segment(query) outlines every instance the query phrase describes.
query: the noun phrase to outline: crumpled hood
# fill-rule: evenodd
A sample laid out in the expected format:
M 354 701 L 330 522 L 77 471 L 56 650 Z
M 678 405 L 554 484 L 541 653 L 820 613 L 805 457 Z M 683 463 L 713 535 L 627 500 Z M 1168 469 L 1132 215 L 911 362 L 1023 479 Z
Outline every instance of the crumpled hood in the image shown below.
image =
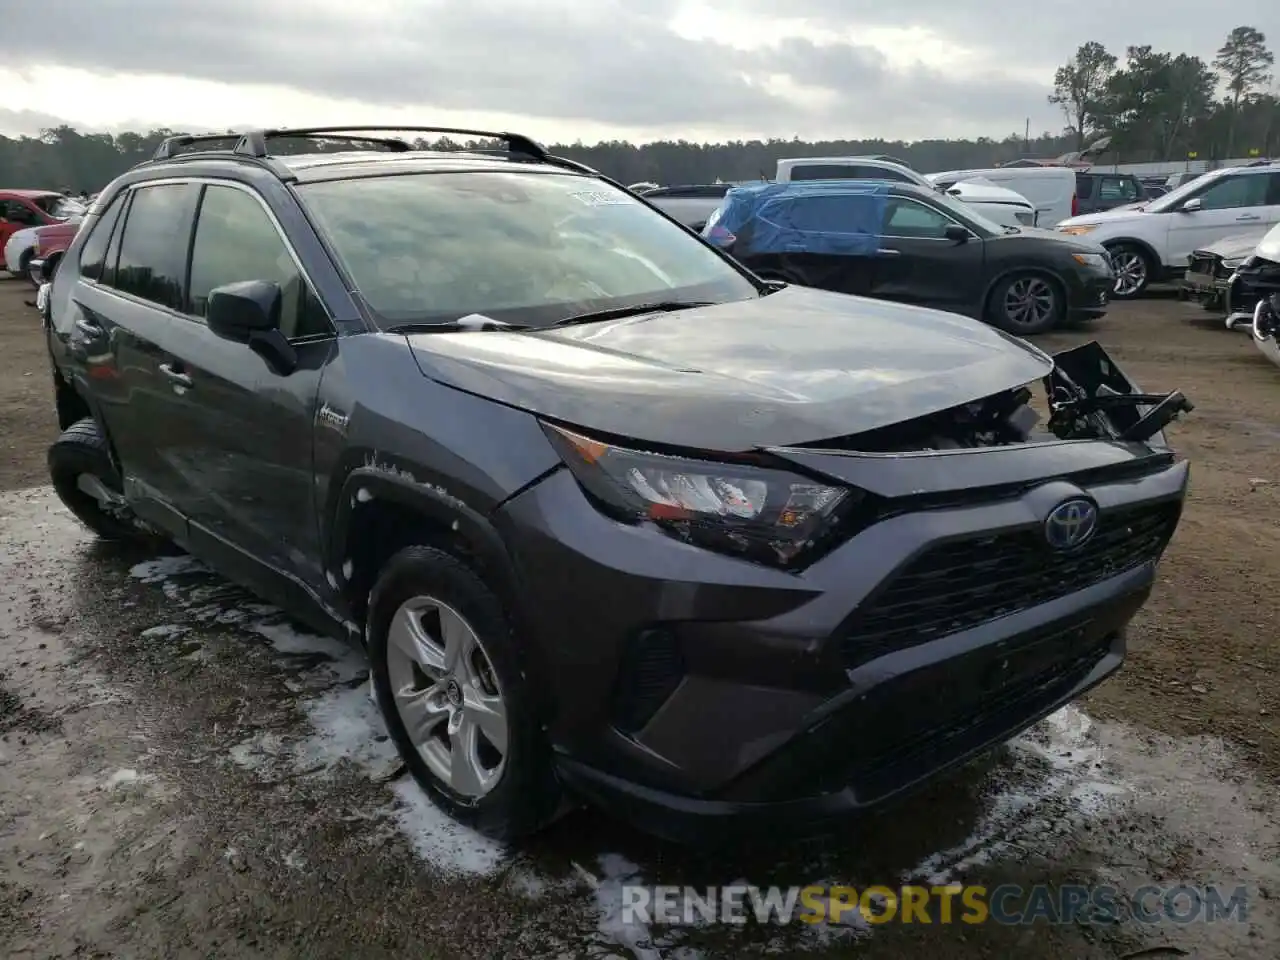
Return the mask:
M 1213 254 L 1224 259 L 1235 259 L 1245 257 L 1253 253 L 1267 233 L 1267 228 L 1262 228 L 1251 232 L 1239 234 L 1224 238 L 1195 251 Z
M 549 330 L 411 334 L 407 338 L 423 373 L 439 382 L 584 429 L 654 444 L 723 451 L 805 443 L 858 433 L 937 411 L 1043 378 L 1052 368 L 1052 359 L 1032 346 L 978 322 L 957 315 L 799 287 L 790 287 L 758 299 Z

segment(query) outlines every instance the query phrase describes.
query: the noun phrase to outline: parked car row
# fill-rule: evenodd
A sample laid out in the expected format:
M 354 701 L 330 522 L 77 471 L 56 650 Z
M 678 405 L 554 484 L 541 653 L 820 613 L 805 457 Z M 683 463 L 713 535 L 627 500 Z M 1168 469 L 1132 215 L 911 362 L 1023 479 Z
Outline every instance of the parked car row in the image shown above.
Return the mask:
M 69 238 L 63 243 L 67 228 L 71 227 L 71 236 L 87 209 L 87 205 L 80 200 L 53 191 L 31 190 L 0 190 L 0 241 L 5 269 L 15 276 L 28 277 L 32 275 L 31 265 L 37 254 L 36 247 L 42 241 L 47 252 L 66 249 Z
M 1071 236 L 1086 237 L 1107 249 L 1116 272 L 1115 299 L 1130 299 L 1143 294 L 1152 283 L 1182 279 L 1192 252 L 1252 228 L 1268 228 L 1280 222 L 1280 164 L 1272 163 L 1216 170 L 1200 175 L 1157 199 L 1100 213 L 1078 216 L 1060 223 L 1056 229 Z

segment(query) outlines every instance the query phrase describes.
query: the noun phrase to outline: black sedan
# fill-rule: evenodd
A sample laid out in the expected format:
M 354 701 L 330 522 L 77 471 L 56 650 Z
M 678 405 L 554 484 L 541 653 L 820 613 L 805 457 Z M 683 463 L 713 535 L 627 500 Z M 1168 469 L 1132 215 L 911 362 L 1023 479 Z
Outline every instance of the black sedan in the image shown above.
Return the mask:
M 1019 336 L 1045 332 L 1063 324 L 1098 318 L 1105 313 L 1114 278 L 1106 252 L 1098 246 L 1054 231 L 1004 226 L 989 221 L 974 208 L 935 191 L 905 183 L 845 180 L 751 185 L 732 189 L 703 230 L 706 236 L 766 278 L 954 312 L 982 320 Z

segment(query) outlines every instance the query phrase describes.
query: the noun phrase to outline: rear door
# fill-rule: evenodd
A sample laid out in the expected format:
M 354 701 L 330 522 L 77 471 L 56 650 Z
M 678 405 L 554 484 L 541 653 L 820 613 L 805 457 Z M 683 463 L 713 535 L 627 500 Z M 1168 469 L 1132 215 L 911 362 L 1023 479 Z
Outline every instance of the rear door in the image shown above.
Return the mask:
M 82 357 L 97 405 L 120 460 L 126 491 L 139 515 L 181 537 L 186 527 L 172 505 L 181 498 L 180 477 L 166 457 L 164 426 L 170 419 L 166 410 L 178 401 L 165 368 L 164 342 L 177 318 L 184 284 L 185 258 L 197 188 L 178 181 L 135 186 L 108 208 L 81 254 L 81 274 L 72 298 L 72 326 L 68 347 Z
M 970 231 L 970 238 L 962 244 L 945 236 L 947 228 L 959 222 L 937 208 L 910 197 L 891 197 L 886 210 L 879 255 L 874 273 L 873 296 L 905 303 L 972 315 L 980 314 L 983 283 L 984 242 Z

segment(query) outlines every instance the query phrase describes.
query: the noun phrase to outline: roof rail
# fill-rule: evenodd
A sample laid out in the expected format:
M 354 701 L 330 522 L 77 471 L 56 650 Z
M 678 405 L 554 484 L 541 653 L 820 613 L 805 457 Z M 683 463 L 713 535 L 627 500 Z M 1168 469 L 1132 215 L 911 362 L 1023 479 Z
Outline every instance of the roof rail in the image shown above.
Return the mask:
M 522 134 L 459 128 L 418 126 L 358 125 L 357 126 L 266 129 L 246 132 L 234 148 L 234 153 L 260 158 L 268 157 L 267 141 L 274 139 L 301 138 L 332 138 L 381 144 L 398 153 L 412 149 L 405 140 L 349 135 L 377 132 L 402 131 L 420 133 L 450 134 L 505 141 L 510 152 L 524 155 L 544 162 L 547 158 L 546 149 L 530 138 Z
M 234 133 L 210 134 L 201 134 L 197 135 L 187 134 L 176 135 L 165 138 L 157 147 L 151 159 L 156 160 L 162 160 L 169 159 L 175 156 L 180 148 L 199 143 L 221 140 L 228 141 L 238 141 L 242 134 Z

